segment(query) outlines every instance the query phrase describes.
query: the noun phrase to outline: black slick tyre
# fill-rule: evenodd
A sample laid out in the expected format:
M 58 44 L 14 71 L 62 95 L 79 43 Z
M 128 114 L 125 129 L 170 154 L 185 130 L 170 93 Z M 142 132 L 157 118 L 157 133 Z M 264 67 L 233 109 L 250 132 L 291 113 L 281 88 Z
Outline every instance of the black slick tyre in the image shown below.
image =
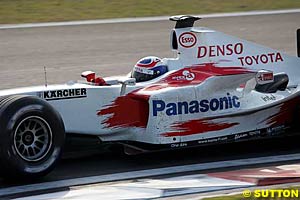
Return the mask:
M 0 99 L 0 155 L 1 173 L 4 178 L 14 179 L 37 178 L 45 175 L 51 171 L 55 166 L 60 158 L 64 146 L 65 136 L 64 124 L 58 112 L 49 104 L 43 100 L 33 96 L 17 95 L 7 97 Z

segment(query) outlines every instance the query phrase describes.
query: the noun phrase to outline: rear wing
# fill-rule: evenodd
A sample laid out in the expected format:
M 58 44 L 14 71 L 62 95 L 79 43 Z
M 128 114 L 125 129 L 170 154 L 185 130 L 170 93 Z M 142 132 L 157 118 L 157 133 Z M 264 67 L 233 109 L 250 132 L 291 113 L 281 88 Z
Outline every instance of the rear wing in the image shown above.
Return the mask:
M 195 21 L 196 21 L 202 18 L 194 16 L 180 15 L 178 15 L 180 16 L 173 16 L 168 19 L 171 21 L 176 21 L 175 29 L 176 28 L 182 28 L 193 27 Z

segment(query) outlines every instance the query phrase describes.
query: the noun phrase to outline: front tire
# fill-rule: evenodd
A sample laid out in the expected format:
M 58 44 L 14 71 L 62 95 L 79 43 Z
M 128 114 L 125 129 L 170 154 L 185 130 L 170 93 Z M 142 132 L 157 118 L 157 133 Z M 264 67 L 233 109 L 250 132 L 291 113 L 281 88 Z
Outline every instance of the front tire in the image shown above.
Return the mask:
M 36 97 L 16 95 L 3 98 L 0 102 L 0 158 L 3 177 L 12 177 L 20 179 L 29 178 L 35 178 L 43 176 L 50 172 L 55 166 L 61 155 L 64 144 L 65 138 L 64 124 L 58 112 L 50 105 L 45 101 Z

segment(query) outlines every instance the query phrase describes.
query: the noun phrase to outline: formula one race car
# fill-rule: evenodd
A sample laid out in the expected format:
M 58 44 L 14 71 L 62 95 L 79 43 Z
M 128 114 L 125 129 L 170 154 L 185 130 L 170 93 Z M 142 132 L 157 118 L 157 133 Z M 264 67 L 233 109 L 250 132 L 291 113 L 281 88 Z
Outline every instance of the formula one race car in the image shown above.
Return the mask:
M 69 133 L 96 136 L 104 143 L 111 142 L 122 144 L 126 153 L 130 154 L 150 151 L 247 140 L 271 137 L 286 134 L 288 129 L 295 127 L 297 123 L 299 114 L 300 88 L 300 58 L 286 55 L 278 51 L 243 40 L 203 27 L 197 28 L 192 26 L 199 17 L 187 16 L 176 16 L 169 19 L 177 23 L 171 34 L 171 49 L 177 52 L 177 58 L 166 58 L 162 59 L 152 56 L 144 58 L 138 61 L 131 73 L 122 77 L 97 77 L 94 72 L 88 71 L 82 73 L 85 81 L 72 82 L 62 85 L 53 85 L 12 89 L 0 91 L 0 128 L 1 132 L 0 149 L 1 166 L 6 176 L 23 177 L 40 177 L 51 171 L 60 157 L 65 138 L 65 133 Z M 298 39 L 298 56 L 300 47 Z M 298 38 L 300 33 L 298 29 Z

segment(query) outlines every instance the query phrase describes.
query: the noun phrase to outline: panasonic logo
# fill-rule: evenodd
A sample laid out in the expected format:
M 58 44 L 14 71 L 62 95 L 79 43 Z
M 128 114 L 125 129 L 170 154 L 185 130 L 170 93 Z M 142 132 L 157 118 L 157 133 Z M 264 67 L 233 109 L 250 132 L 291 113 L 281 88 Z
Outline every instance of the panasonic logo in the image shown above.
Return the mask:
M 175 102 L 166 103 L 165 101 L 161 100 L 152 100 L 153 116 L 157 116 L 159 112 L 165 112 L 165 114 L 169 116 L 176 115 L 187 114 L 191 114 L 212 111 L 223 110 L 235 108 L 239 108 L 240 106 L 239 98 L 236 96 L 232 96 L 228 93 L 227 92 L 227 96 L 219 98 L 213 98 L 209 100 L 205 99 L 198 101 L 199 100 L 194 100 L 189 102 L 185 101 L 179 102 L 173 103 Z

